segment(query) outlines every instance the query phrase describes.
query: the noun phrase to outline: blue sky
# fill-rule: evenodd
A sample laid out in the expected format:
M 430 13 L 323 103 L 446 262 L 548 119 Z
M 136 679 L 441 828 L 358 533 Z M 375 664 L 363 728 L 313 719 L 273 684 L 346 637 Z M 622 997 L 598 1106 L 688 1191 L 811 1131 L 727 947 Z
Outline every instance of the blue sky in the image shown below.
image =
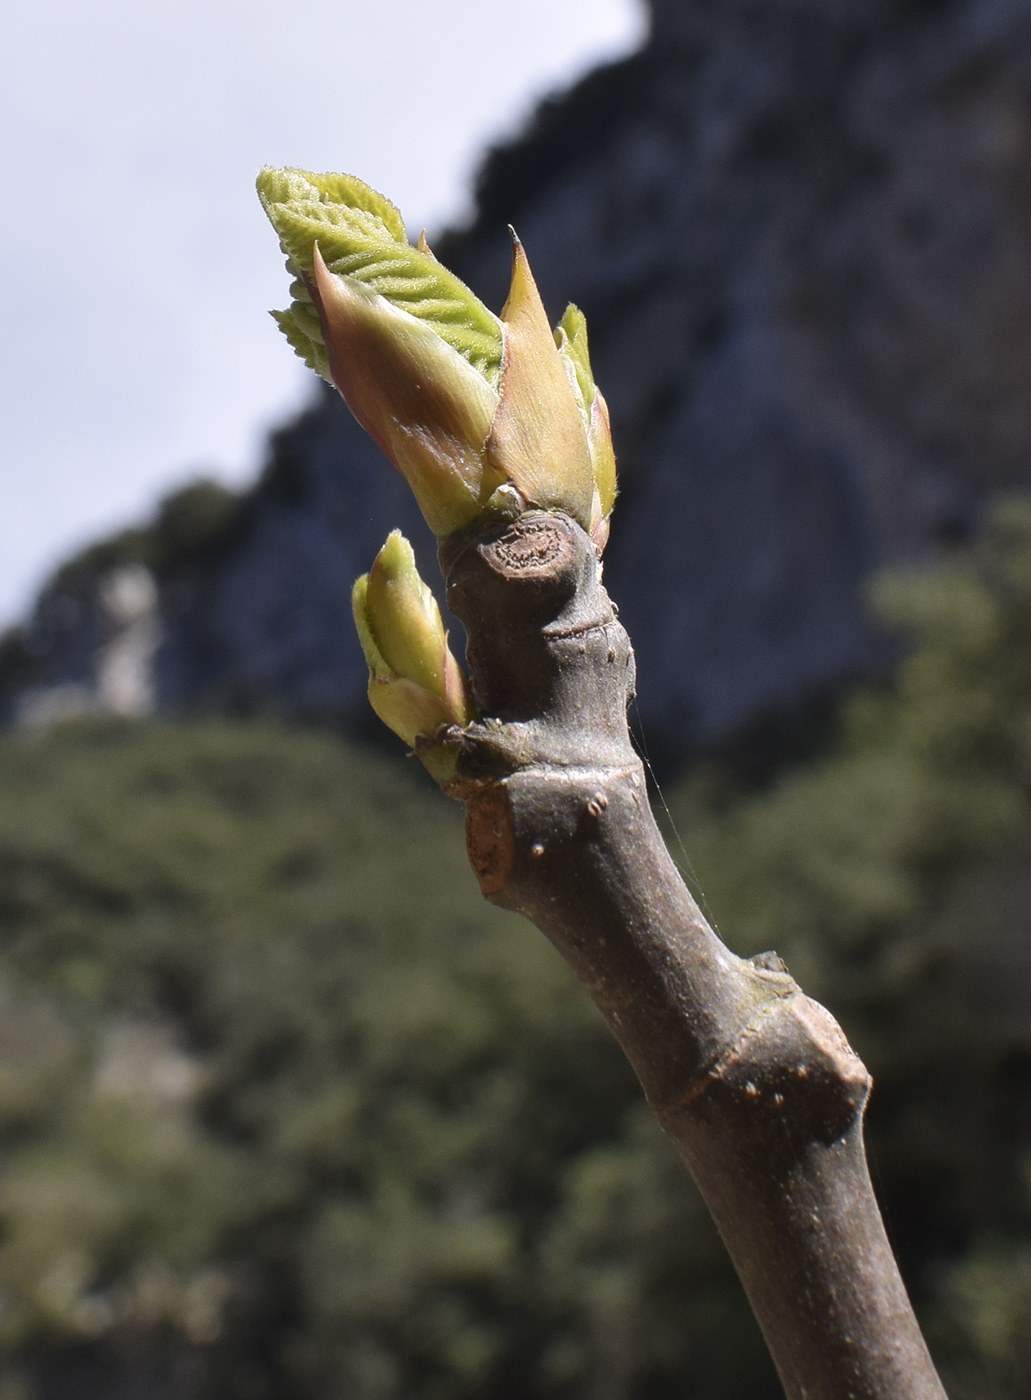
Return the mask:
M 536 98 L 639 43 L 645 26 L 640 0 L 346 0 L 177 0 L 169 6 L 138 0 L 35 0 L 34 5 L 6 6 L 0 65 L 0 158 L 4 174 L 0 291 L 6 315 L 0 366 L 0 625 L 18 616 L 49 569 L 73 548 L 145 514 L 160 494 L 200 471 L 243 484 L 258 467 L 262 434 L 302 404 L 311 386 L 265 312 L 285 303 L 286 279 L 279 250 L 252 191 L 255 172 L 264 163 L 353 171 L 398 203 L 412 233 L 462 218 L 472 171 L 487 141 L 516 131 Z

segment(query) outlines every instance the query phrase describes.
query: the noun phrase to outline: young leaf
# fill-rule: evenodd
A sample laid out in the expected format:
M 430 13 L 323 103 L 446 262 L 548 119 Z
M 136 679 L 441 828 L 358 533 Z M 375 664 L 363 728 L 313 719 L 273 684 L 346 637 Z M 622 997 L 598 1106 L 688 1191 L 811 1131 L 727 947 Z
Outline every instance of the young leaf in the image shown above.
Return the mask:
M 317 242 L 329 271 L 349 277 L 424 322 L 465 359 L 496 389 L 501 379 L 502 331 L 498 320 L 465 285 L 430 254 L 408 244 L 401 215 L 390 202 L 355 177 L 265 168 L 258 177 L 258 195 L 279 237 L 291 271 L 298 277 L 313 271 L 313 247 Z M 291 289 L 294 304 L 276 317 L 292 345 L 311 366 L 328 378 L 328 362 L 320 350 L 321 338 L 309 293 L 300 279 Z
M 324 344 L 319 317 L 302 282 L 295 281 L 292 286 L 301 288 L 289 310 L 270 313 L 296 354 L 312 369 L 328 382 L 332 382 L 329 357 Z M 308 300 L 301 301 L 301 295 Z
M 265 167 L 258 176 L 259 197 L 265 207 L 302 202 L 321 202 L 328 209 L 345 208 L 374 216 L 397 242 L 404 244 L 408 241 L 403 218 L 395 205 L 383 195 L 356 177 L 342 173 L 317 173 L 297 169 Z

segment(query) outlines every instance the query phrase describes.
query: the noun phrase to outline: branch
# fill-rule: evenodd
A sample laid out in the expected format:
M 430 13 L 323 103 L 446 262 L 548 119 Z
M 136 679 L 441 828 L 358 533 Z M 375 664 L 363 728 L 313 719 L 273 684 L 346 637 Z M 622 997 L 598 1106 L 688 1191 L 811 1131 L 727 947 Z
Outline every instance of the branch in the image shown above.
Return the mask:
M 454 535 L 440 544 L 450 607 L 466 626 L 474 697 L 484 720 L 465 727 L 451 794 L 466 802 L 469 857 L 487 899 L 529 917 L 562 953 L 595 1001 L 636 1071 L 653 1112 L 692 1171 L 741 1276 L 790 1400 L 942 1400 L 943 1394 L 888 1244 L 866 1166 L 861 1126 L 871 1078 L 829 1013 L 803 993 L 773 954 L 745 961 L 729 952 L 705 921 L 666 850 L 649 805 L 642 766 L 630 742 L 625 715 L 634 684 L 633 650 L 601 582 L 596 550 L 582 529 L 564 513 L 530 512 L 511 524 Z
M 592 377 L 583 315 L 570 306 L 553 334 L 519 240 L 515 240 L 510 294 L 498 319 L 433 258 L 423 238 L 413 249 L 394 205 L 352 176 L 265 169 L 258 190 L 288 256 L 294 302 L 276 316 L 294 348 L 336 383 L 352 410 L 407 478 L 440 544 L 451 608 L 466 624 L 477 721 L 431 593 L 418 578 L 410 546 L 394 535 L 353 591 L 356 622 L 370 669 L 370 700 L 380 717 L 414 748 L 445 789 L 467 803 L 468 851 L 486 897 L 533 920 L 566 957 L 602 1011 L 637 1072 L 653 1111 L 690 1166 L 729 1247 L 792 1400 L 941 1400 L 943 1393 L 914 1319 L 872 1193 L 861 1136 L 870 1078 L 830 1015 L 801 992 L 773 954 L 746 962 L 729 953 L 705 922 L 678 875 L 652 818 L 642 769 L 629 741 L 625 712 L 633 687 L 633 652 L 600 581 L 598 555 L 607 535 L 617 485 L 607 409 Z

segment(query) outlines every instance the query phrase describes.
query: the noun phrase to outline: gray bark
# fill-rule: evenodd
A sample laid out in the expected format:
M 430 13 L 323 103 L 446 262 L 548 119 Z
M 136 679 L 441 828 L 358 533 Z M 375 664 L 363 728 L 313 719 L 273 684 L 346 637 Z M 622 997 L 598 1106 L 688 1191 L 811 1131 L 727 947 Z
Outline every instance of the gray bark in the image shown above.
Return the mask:
M 652 1110 L 692 1171 L 723 1236 L 759 1320 L 790 1400 L 942 1400 L 943 1393 L 889 1246 L 868 1174 L 861 1126 L 871 1078 L 829 1013 L 802 992 L 773 954 L 746 961 L 734 955 L 708 926 L 671 860 L 650 810 L 643 769 L 629 738 L 625 711 L 635 683 L 631 645 L 603 586 L 596 552 L 584 532 L 563 514 L 530 513 L 514 523 L 442 543 L 449 605 L 467 628 L 469 668 L 482 720 L 465 731 L 452 795 L 466 802 L 469 857 L 487 899 L 529 917 L 562 953 L 595 1001 L 636 1071 Z

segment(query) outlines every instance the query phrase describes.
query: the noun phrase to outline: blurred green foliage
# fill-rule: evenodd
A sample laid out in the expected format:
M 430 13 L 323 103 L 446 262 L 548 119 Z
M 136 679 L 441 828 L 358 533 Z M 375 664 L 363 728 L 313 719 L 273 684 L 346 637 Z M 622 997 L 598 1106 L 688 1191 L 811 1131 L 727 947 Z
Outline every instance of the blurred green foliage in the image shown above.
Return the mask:
M 0 740 L 0 1324 L 2 1400 L 145 1394 L 149 1400 L 338 1400 L 637 1400 L 771 1400 L 779 1391 L 713 1228 L 589 1002 L 537 932 L 481 902 L 462 850 L 460 813 L 409 766 L 319 734 L 244 723 L 88 722 Z M 869 1131 L 876 1182 L 953 1400 L 1018 1400 L 1031 1392 L 1031 505 L 1014 501 L 994 515 L 974 549 L 878 586 L 874 605 L 909 646 L 893 684 L 851 696 L 832 750 L 758 792 L 741 790 L 715 765 L 700 765 L 668 797 L 673 818 L 723 933 L 739 952 L 777 947 L 802 983 L 834 1009 L 877 1078 Z
M 974 545 L 935 566 L 882 578 L 871 600 L 881 620 L 905 638 L 909 648 L 891 686 L 858 692 L 847 701 L 834 750 L 758 795 L 736 793 L 717 770 L 697 770 L 670 802 L 678 831 L 721 928 L 739 953 L 776 947 L 804 987 L 832 1008 L 875 1076 L 868 1126 L 873 1172 L 893 1238 L 954 1400 L 1008 1400 L 1031 1395 L 1031 734 L 1031 501 L 1016 498 L 997 508 Z
M 344 1397 L 610 1394 L 677 1375 L 690 1355 L 704 1396 L 753 1395 L 763 1353 L 713 1230 L 673 1155 L 641 1107 L 636 1084 L 594 1010 L 552 950 L 529 925 L 484 905 L 465 859 L 460 810 L 440 797 L 414 765 L 357 751 L 331 736 L 257 725 L 90 722 L 0 743 L 0 990 L 5 1006 L 0 1057 L 0 1318 L 10 1395 L 67 1395 L 91 1352 L 108 1351 L 112 1387 L 130 1384 L 146 1339 L 194 1356 L 193 1368 L 138 1387 L 143 1395 Z

